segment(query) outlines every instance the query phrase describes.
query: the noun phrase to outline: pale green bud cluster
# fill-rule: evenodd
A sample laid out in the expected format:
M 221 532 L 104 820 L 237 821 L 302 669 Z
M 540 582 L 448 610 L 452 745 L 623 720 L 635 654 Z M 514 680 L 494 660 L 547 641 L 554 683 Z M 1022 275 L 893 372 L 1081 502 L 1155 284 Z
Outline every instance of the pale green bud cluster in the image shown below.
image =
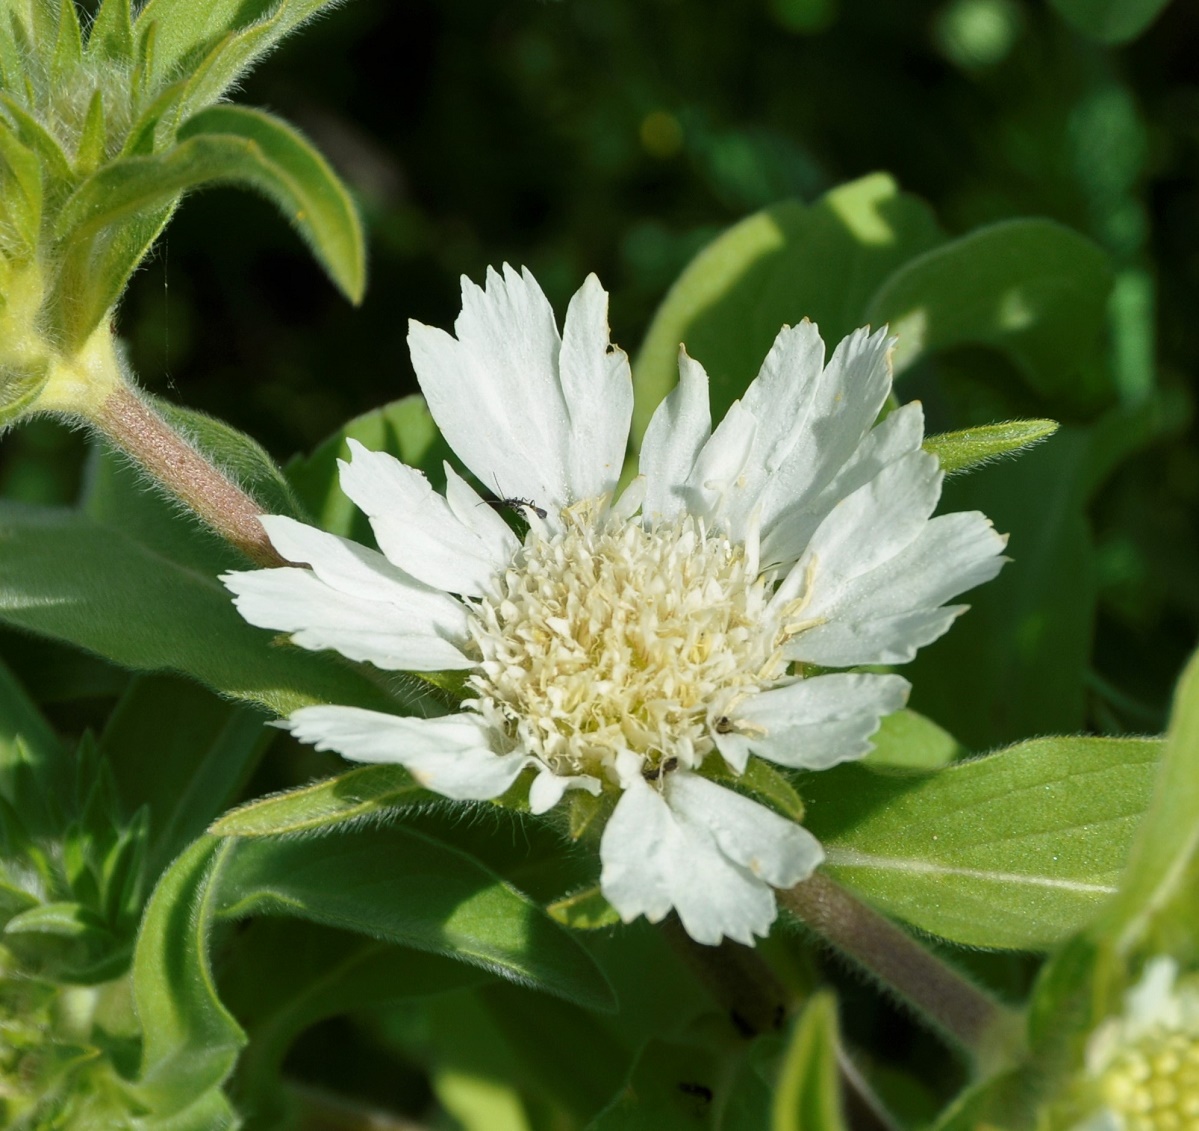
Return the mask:
M 13 1131 L 87 1131 L 131 1126 L 134 1113 L 129 1102 L 129 1094 L 105 1047 L 131 1046 L 132 1015 L 128 979 L 95 987 L 58 986 L 24 977 L 13 970 L 0 980 L 0 1126 Z
M 1161 1029 L 1147 1035 L 1134 1044 L 1121 1050 L 1104 1071 L 1099 1083 L 1101 1095 L 1108 1108 L 1123 1119 L 1128 1131 L 1199 1131 L 1199 1035 Z
M 1176 961 L 1160 956 L 1148 962 L 1139 981 L 1126 992 L 1123 1010 L 1100 1025 L 1087 1042 L 1085 1068 L 1075 1079 L 1060 1103 L 1051 1110 L 1041 1126 L 1059 1131 L 1199 1131 L 1199 982 L 1193 976 L 1179 979 Z

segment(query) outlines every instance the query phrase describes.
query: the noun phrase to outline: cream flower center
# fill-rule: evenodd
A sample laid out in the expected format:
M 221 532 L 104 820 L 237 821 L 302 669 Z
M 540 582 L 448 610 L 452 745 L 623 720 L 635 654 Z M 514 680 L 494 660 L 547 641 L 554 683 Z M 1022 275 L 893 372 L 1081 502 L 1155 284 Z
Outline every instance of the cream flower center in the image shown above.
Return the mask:
M 1199 1036 L 1162 1028 L 1150 1033 L 1121 1051 L 1103 1072 L 1099 1083 L 1104 1102 L 1123 1117 L 1128 1131 L 1199 1131 Z
M 615 756 L 625 750 L 644 756 L 643 773 L 652 778 L 677 767 L 696 767 L 715 746 L 711 729 L 740 694 L 751 694 L 787 673 L 778 618 L 768 611 L 774 577 L 759 574 L 743 548 L 691 517 L 650 528 L 607 511 L 602 500 L 588 500 L 563 511 L 563 530 L 551 535 L 531 529 L 520 552 L 499 581 L 499 596 L 476 602 L 470 630 L 481 661 L 468 682 L 475 695 L 472 706 L 500 732 L 513 749 L 525 749 L 558 774 L 590 774 L 613 781 Z

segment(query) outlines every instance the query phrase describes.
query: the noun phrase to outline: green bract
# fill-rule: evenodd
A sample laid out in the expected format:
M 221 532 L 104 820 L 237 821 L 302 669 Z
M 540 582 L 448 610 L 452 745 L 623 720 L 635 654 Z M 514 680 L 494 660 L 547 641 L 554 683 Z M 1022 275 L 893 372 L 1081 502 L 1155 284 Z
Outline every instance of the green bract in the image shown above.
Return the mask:
M 217 103 L 248 68 L 298 24 L 329 4 L 331 0 L 282 0 L 270 5 L 198 4 L 150 0 L 133 19 L 130 0 L 105 0 L 85 34 L 75 0 L 3 0 L 0 4 L 0 427 L 32 411 L 58 411 L 92 418 L 122 377 L 110 344 L 112 313 L 128 281 L 188 190 L 216 182 L 243 184 L 273 199 L 341 290 L 356 303 L 365 287 L 362 231 L 347 191 L 320 155 L 293 128 L 270 114 Z

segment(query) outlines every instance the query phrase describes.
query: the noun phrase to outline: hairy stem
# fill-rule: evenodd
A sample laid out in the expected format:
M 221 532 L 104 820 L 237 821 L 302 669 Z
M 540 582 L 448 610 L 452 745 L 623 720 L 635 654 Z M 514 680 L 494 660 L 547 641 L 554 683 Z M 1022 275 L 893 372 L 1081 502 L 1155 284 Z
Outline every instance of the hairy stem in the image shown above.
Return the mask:
M 976 1056 L 987 1051 L 989 1043 L 1004 1029 L 1009 1011 L 890 921 L 818 871 L 810 879 L 777 894 L 781 904 L 836 948 L 899 995 L 942 1032 Z
M 264 509 L 224 473 L 211 463 L 128 386 L 122 382 L 113 389 L 89 419 L 111 442 L 137 462 L 155 480 L 179 498 L 198 517 L 255 563 L 265 566 L 281 566 L 285 561 L 273 548 L 258 518 Z

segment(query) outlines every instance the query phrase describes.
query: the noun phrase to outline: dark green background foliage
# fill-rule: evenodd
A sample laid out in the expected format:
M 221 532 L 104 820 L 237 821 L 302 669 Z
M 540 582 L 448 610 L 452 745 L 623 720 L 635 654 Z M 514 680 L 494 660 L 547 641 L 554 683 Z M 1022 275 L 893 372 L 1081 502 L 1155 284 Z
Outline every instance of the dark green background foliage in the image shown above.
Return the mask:
M 216 188 L 189 198 L 125 298 L 118 321 L 136 374 L 155 395 L 217 416 L 258 439 L 281 463 L 310 452 L 345 420 L 416 391 L 404 339 L 407 317 L 447 327 L 458 310 L 458 278 L 504 260 L 529 265 L 559 310 L 589 270 L 611 290 L 614 340 L 636 352 L 668 287 L 700 249 L 742 217 L 790 198 L 810 204 L 830 189 L 881 169 L 905 192 L 918 252 L 1009 217 L 1046 217 L 1090 238 L 1110 256 L 1114 279 L 1101 348 L 1024 367 L 1013 353 L 955 345 L 924 356 L 899 379 L 899 399 L 921 398 L 934 433 L 1019 417 L 1060 419 L 1063 430 L 1033 453 L 948 483 L 947 508 L 982 507 L 1011 538 L 1012 563 L 952 633 L 911 666 L 915 705 L 974 753 L 1052 733 L 1134 737 L 1163 731 L 1173 683 L 1199 632 L 1199 455 L 1193 413 L 1199 357 L 1199 6 L 1179 0 L 1133 43 L 1111 48 L 1086 38 L 1064 19 L 1087 5 L 1026 0 L 746 0 L 352 0 L 292 39 L 245 81 L 239 101 L 276 110 L 316 142 L 356 193 L 371 243 L 366 302 L 350 308 L 268 203 Z M 615 1094 L 636 1048 L 663 1037 L 659 1017 L 695 1008 L 696 984 L 655 984 L 659 997 L 616 1023 L 431 955 L 412 976 L 450 993 L 423 1010 L 376 1011 L 355 1023 L 318 1023 L 289 1053 L 292 1074 L 420 1115 L 429 1101 L 428 1064 L 498 1075 L 541 1097 L 540 1127 L 562 1109 L 582 1123 Z M 196 774 L 166 829 L 150 825 L 152 875 L 224 806 L 345 766 L 278 738 L 260 765 L 256 722 L 193 688 L 172 695 L 195 715 Z M 100 732 L 126 809 L 163 799 L 128 794 L 144 753 L 111 710 L 132 676 L 62 645 L 3 631 L 0 656 L 66 737 Z M 473 824 L 432 811 L 393 833 L 358 828 L 356 838 L 446 835 L 540 902 L 587 878 L 570 858 L 547 876 L 529 864 L 558 853 L 554 837 L 503 815 Z M 0 497 L 37 504 L 73 502 L 83 480 L 84 438 L 41 420 L 8 433 L 0 447 Z M 874 791 L 895 792 L 851 767 L 811 786 L 815 828 L 822 789 L 854 789 L 867 816 L 849 830 L 820 829 L 832 849 L 851 850 L 906 851 L 905 833 L 869 816 Z M 962 1081 L 931 1038 L 914 1034 L 902 1056 L 938 1093 L 899 1083 L 888 1100 L 911 1121 L 930 1115 Z M 666 970 L 659 938 L 640 925 L 620 951 L 607 935 L 587 945 L 620 994 L 644 970 Z M 209 729 L 244 731 L 245 790 L 200 805 Z M 843 987 L 842 1019 L 855 1046 L 876 1052 L 906 1021 L 833 970 Z M 293 1031 L 262 1003 L 238 1017 L 258 1037 L 239 1084 L 244 1098 L 268 1078 Z M 331 910 L 304 924 L 294 962 L 372 958 Z M 107 532 L 106 500 L 128 474 L 108 464 L 92 480 L 85 521 L 100 557 L 144 552 Z M 279 921 L 259 918 L 225 979 L 232 1006 L 268 965 Z M 1089 772 L 1130 775 L 1097 801 L 1148 794 L 1139 745 L 1096 747 Z M 1027 988 L 1036 961 L 1014 953 L 964 957 L 991 986 L 1014 996 Z M 558 1039 L 562 1078 L 586 1079 L 595 1094 L 558 1094 L 536 1028 L 580 1036 Z M 219 911 L 229 919 L 272 899 L 253 885 L 253 849 L 237 850 L 245 903 Z M 316 459 L 292 480 L 320 502 L 329 462 Z M 760 1106 L 760 1077 L 746 1060 L 730 1093 Z M 1012 792 L 985 764 L 968 772 L 980 797 Z M 1083 860 L 1070 878 L 1110 879 L 1114 861 Z M 1029 747 L 1018 766 L 1056 764 L 1049 745 Z M 297 660 L 297 682 L 329 678 L 312 658 Z M 891 909 L 933 932 L 946 925 L 900 905 Z M 1031 927 L 1002 945 L 1035 947 L 1043 941 Z M 212 679 L 213 684 L 260 704 L 271 699 Z M 678 1048 L 653 1043 L 647 1051 L 671 1064 Z M 645 1109 L 688 1102 L 669 1089 Z M 727 382 L 703 351 L 704 325 L 688 343 Z M 621 1126 L 619 1101 L 595 1126 Z M 203 640 L 185 669 L 203 676 Z M 407 935 L 370 926 L 377 936 L 407 945 Z M 588 1048 L 587 1072 L 566 1060 Z M 819 275 L 795 292 L 821 294 Z M 332 1012 L 314 999 L 307 1021 Z M 217 665 L 236 668 L 235 647 Z

